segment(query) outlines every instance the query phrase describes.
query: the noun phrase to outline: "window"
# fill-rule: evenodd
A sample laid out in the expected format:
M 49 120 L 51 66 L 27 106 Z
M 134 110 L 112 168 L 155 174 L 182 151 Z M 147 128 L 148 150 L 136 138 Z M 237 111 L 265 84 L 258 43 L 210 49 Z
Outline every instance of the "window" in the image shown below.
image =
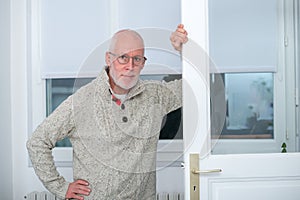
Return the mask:
M 53 112 L 59 105 L 63 101 L 70 95 L 74 93 L 78 89 L 93 80 L 93 78 L 77 78 L 79 79 L 71 78 L 67 78 L 63 79 L 46 79 L 46 85 L 47 97 L 46 95 L 47 103 L 46 107 L 47 109 L 47 116 Z M 181 118 L 181 108 L 168 114 L 162 122 L 162 126 L 160 134 L 160 139 L 164 140 L 173 139 L 181 139 L 183 138 Z M 167 82 L 170 81 L 181 78 L 180 74 L 174 75 L 169 75 L 142 75 L 141 78 L 147 80 L 151 79 L 152 80 L 158 80 L 162 81 L 163 80 Z M 68 138 L 66 138 L 57 142 L 56 145 L 58 147 L 70 147 L 72 146 Z
M 79 87 L 75 88 L 75 85 L 77 86 L 78 84 L 74 84 L 76 79 L 72 78 L 67 78 L 69 79 L 47 79 L 46 82 L 46 93 L 47 91 L 46 100 L 46 114 L 47 116 L 51 114 L 67 97 L 74 93 Z M 66 139 L 61 140 L 56 143 L 56 147 L 70 147 L 72 146 L 68 138 L 64 138 Z M 88 83 L 93 79 L 91 78 L 81 78 L 80 80 L 81 86 L 83 86 Z
M 252 153 L 268 153 L 281 152 L 281 144 L 286 143 L 290 152 L 295 151 L 295 142 L 296 138 L 295 129 L 295 79 L 293 51 L 294 35 L 293 1 L 271 0 L 242 0 L 238 2 L 231 0 L 218 1 L 210 0 L 208 4 L 209 9 L 209 54 L 216 69 L 211 72 L 211 114 L 211 122 L 212 138 L 215 139 L 212 149 L 213 154 Z M 224 120 L 219 120 L 220 100 L 225 103 Z M 221 80 L 224 86 L 222 91 L 216 91 L 214 80 Z
M 150 70 L 145 66 L 143 73 L 149 74 L 179 74 L 181 67 L 180 56 L 176 56 L 171 59 L 172 55 L 168 55 L 168 50 L 172 48 L 169 39 L 170 33 L 180 21 L 180 0 L 172 0 L 162 1 L 156 0 L 150 5 L 147 1 L 136 4 L 135 0 L 125 1 L 127 2 L 105 0 L 101 1 L 93 0 L 87 2 L 83 1 L 76 2 L 69 0 L 63 2 L 56 0 L 51 1 L 34 1 L 30 2 L 29 6 L 31 12 L 28 19 L 30 32 L 28 37 L 31 50 L 28 57 L 30 64 L 29 75 L 29 108 L 32 112 L 29 115 L 29 132 L 32 132 L 45 118 L 50 113 L 69 95 L 73 93 L 72 79 L 80 77 L 83 84 L 90 81 L 85 77 L 94 77 L 98 74 L 101 67 L 105 65 L 105 61 L 102 56 L 108 48 L 108 40 L 114 32 L 123 28 L 129 28 L 141 31 L 144 31 L 145 44 L 149 45 L 147 56 Z M 159 140 L 158 147 L 158 165 L 166 165 L 163 163 L 174 163 L 179 167 L 181 162 L 176 160 L 182 155 L 182 139 L 168 140 Z M 56 145 L 61 146 L 65 146 L 67 148 L 54 148 L 53 152 L 55 161 L 58 166 L 71 166 L 72 160 L 72 149 L 67 139 Z M 144 18 L 139 18 L 135 17 L 137 13 L 142 13 Z M 148 43 L 146 37 L 150 39 L 159 43 Z M 158 33 L 160 30 L 164 30 L 163 36 L 152 33 Z M 156 15 L 153 15 L 153 10 L 157 10 Z M 161 70 L 161 66 L 169 68 Z M 175 138 L 182 138 L 182 136 L 175 136 Z M 161 52 L 155 52 L 158 48 Z M 179 115 L 175 114 L 177 120 Z M 176 67 L 172 69 L 168 66 Z M 149 33 L 148 28 L 152 29 Z M 158 53 L 161 57 L 157 58 Z
M 225 120 L 223 123 L 221 128 L 216 128 L 217 124 L 214 113 L 215 109 L 212 110 L 212 132 L 212 136 L 221 139 L 274 139 L 273 124 L 273 73 L 225 73 L 220 75 L 225 86 L 223 96 L 226 108 Z M 212 108 L 219 106 L 214 104 L 218 102 L 215 98 L 221 98 L 218 96 L 212 95 L 211 100 L 212 104 Z M 214 91 L 213 84 L 215 75 L 211 75 L 211 92 L 213 95 Z M 219 133 L 216 131 L 222 131 Z

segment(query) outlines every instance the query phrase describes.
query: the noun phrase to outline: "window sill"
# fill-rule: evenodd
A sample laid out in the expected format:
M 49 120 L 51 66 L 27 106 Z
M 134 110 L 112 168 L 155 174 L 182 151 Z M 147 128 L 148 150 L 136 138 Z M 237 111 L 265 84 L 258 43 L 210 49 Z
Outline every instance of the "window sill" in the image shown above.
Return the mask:
M 183 140 L 161 140 L 158 142 L 157 163 L 157 168 L 168 167 L 181 167 L 183 160 Z M 73 157 L 73 148 L 71 147 L 61 147 L 57 148 L 53 148 L 53 155 L 56 167 L 72 167 Z M 32 163 L 29 163 L 29 166 L 32 167 Z

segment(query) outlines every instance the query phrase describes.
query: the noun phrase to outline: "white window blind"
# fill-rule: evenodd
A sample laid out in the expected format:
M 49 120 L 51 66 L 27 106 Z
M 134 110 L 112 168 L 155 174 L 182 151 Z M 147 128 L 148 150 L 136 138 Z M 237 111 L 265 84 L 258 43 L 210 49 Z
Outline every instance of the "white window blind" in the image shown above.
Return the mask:
M 109 22 L 110 24 L 109 6 L 110 0 L 89 0 L 85 1 L 75 0 L 66 0 L 62 1 L 58 0 L 44 0 L 39 2 L 41 3 L 40 25 L 41 43 L 40 45 L 41 73 L 42 78 L 54 78 L 77 77 L 81 64 L 94 48 L 109 38 L 110 34 Z M 97 66 L 90 66 L 89 69 L 93 71 L 100 71 L 105 62 L 97 63 Z M 98 56 L 104 56 L 103 54 Z
M 105 64 L 104 54 L 108 46 L 108 41 L 114 32 L 120 29 L 127 28 L 140 30 L 145 33 L 145 28 L 163 29 L 166 34 L 161 37 L 149 37 L 149 33 L 156 32 L 151 30 L 141 36 L 145 36 L 147 61 L 143 73 L 147 74 L 168 73 L 180 72 L 181 66 L 180 55 L 173 53 L 169 39 L 171 31 L 174 31 L 178 23 L 180 23 L 180 0 L 154 0 L 150 2 L 147 0 L 128 0 L 124 1 L 120 0 L 91 0 L 85 1 L 75 0 L 66 0 L 62 1 L 56 0 L 45 0 L 41 2 L 41 11 L 40 28 L 41 42 L 40 46 L 41 74 L 42 78 L 94 77 L 98 74 Z M 148 48 L 148 41 L 155 40 L 162 41 L 168 45 L 167 49 L 158 49 L 155 47 Z M 158 46 L 165 46 L 165 44 L 161 44 Z M 159 70 L 163 68 L 168 70 Z M 174 68 L 171 70 L 167 69 Z
M 217 72 L 223 73 L 228 72 L 276 72 L 278 52 L 279 17 L 278 0 L 273 0 L 209 0 L 209 32 L 210 56 L 213 62 L 215 63 Z
M 152 1 L 146 0 L 140 0 L 138 1 L 134 0 L 130 0 L 122 1 L 124 0 L 119 0 L 119 24 L 120 28 L 157 28 L 168 29 L 174 31 L 177 26 L 177 24 L 181 22 L 181 0 L 150 0 Z
M 119 0 L 119 28 L 130 28 L 137 29 L 144 39 L 145 43 L 145 55 L 148 59 L 142 72 L 142 74 L 155 74 L 159 73 L 166 74 L 172 74 L 181 73 L 182 66 L 181 65 L 181 59 L 178 53 L 172 47 L 169 39 L 171 32 L 173 32 L 181 21 L 181 0 L 140 0 L 139 1 L 133 0 L 127 0 L 125 1 Z

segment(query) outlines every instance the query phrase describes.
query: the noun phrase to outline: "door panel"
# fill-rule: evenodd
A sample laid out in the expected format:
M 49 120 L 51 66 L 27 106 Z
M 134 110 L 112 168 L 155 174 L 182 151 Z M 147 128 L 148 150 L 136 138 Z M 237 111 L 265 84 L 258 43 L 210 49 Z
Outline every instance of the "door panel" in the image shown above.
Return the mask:
M 206 174 L 200 176 L 200 199 L 224 200 L 241 199 L 246 200 L 250 199 L 261 200 L 270 199 L 275 200 L 284 199 L 291 200 L 299 198 L 300 188 L 300 153 L 292 153 L 290 154 L 260 154 L 226 155 L 212 155 L 200 161 L 200 168 L 205 169 L 220 168 L 223 172 L 216 174 Z
M 247 200 L 264 200 L 268 199 L 273 200 L 280 199 L 295 200 L 299 199 L 300 192 L 299 188 L 300 184 L 300 180 L 287 180 L 283 179 L 275 180 L 267 180 L 263 179 L 263 180 L 250 179 L 248 180 L 231 180 L 229 183 L 217 181 L 210 181 L 210 187 L 211 199 L 214 200 L 240 199 Z
M 192 52 L 200 52 L 190 49 L 192 45 L 188 44 L 184 47 L 183 54 L 183 96 L 184 94 L 183 109 L 184 153 L 185 169 L 185 199 L 191 199 L 190 188 L 194 187 L 190 183 L 190 172 L 189 155 L 192 153 L 200 153 L 199 165 L 201 170 L 222 169 L 221 173 L 199 174 L 200 187 L 199 194 L 201 200 L 270 200 L 277 200 L 281 199 L 294 200 L 299 199 L 300 193 L 300 153 L 278 153 L 256 154 L 244 154 L 210 155 L 211 148 L 210 131 L 210 110 L 209 99 L 210 95 L 206 88 L 205 83 L 209 83 L 208 72 L 208 65 L 201 63 L 204 65 L 193 65 L 188 58 Z M 189 32 L 190 42 L 195 42 L 205 50 L 208 50 L 208 40 L 207 33 L 208 29 L 207 16 L 207 0 L 192 0 L 190 1 L 182 1 L 182 20 Z

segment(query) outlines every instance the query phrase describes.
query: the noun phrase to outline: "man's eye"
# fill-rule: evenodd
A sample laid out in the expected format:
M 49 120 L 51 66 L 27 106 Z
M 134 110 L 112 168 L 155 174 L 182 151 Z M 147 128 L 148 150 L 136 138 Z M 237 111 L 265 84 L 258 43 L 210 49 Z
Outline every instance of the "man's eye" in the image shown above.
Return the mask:
M 124 59 L 122 60 L 127 60 L 128 58 L 128 56 L 126 55 L 122 55 L 118 58 Z
M 134 60 L 137 62 L 139 62 L 143 59 L 139 57 L 138 57 L 134 57 Z

